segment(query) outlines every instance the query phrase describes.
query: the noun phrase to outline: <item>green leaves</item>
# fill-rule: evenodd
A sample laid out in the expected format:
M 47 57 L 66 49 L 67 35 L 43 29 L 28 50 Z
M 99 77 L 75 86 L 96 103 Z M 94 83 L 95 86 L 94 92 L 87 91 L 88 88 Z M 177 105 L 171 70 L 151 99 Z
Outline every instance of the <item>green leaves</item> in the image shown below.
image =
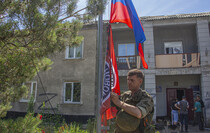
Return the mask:
M 83 25 L 79 20 L 74 19 L 73 18 L 72 23 L 66 22 L 62 24 L 59 24 L 57 30 L 56 29 L 57 40 L 62 44 L 69 46 L 77 46 L 82 43 L 83 38 L 82 36 L 78 36 L 79 32 L 81 29 Z
M 94 16 L 96 16 L 103 13 L 105 9 L 105 5 L 107 2 L 107 0 L 88 0 L 88 12 Z
M 29 113 L 23 118 L 24 117 L 20 117 L 15 120 L 10 119 L 8 120 L 0 120 L 0 126 L 1 132 L 8 133 L 36 133 L 41 132 L 41 129 L 38 128 L 38 126 L 42 121 L 38 118 L 40 117 L 34 117 L 34 114 L 33 113 Z
M 70 0 L 70 4 L 69 2 L 67 9 L 67 14 L 69 15 L 73 15 L 73 14 L 75 11 L 77 7 L 77 4 L 78 0 Z

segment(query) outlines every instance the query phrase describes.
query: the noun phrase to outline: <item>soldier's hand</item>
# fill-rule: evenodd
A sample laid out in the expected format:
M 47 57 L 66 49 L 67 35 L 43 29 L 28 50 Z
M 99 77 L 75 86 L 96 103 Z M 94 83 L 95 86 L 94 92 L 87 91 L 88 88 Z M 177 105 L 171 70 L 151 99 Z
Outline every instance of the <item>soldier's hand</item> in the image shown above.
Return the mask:
M 116 93 L 112 92 L 111 93 L 111 99 L 114 104 L 118 106 L 122 105 L 120 103 L 119 97 Z

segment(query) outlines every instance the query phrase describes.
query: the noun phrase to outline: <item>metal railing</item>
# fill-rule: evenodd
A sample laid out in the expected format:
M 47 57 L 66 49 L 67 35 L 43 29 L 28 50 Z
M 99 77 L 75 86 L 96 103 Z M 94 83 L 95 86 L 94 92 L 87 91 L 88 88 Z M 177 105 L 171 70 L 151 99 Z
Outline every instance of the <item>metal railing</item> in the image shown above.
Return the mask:
M 136 68 L 142 68 L 142 66 L 140 56 L 136 55 L 132 56 L 116 56 L 117 65 L 119 70 L 126 70 Z

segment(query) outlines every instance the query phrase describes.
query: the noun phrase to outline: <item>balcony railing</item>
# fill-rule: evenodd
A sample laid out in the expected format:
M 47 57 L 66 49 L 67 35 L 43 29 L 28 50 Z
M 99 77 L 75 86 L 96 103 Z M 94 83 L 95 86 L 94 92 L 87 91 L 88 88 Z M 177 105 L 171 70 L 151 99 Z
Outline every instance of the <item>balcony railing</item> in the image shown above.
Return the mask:
M 200 66 L 200 54 L 198 53 L 186 53 L 184 54 L 174 54 L 160 55 L 156 55 L 156 68 L 171 68 L 188 67 L 195 67 Z M 116 57 L 118 69 L 121 70 L 126 70 L 136 68 L 143 68 L 143 65 L 142 67 L 140 56 L 136 55 L 134 56 L 118 56 Z
M 200 54 L 198 53 L 192 53 L 188 54 L 186 53 L 184 54 L 174 54 L 160 55 L 156 55 L 156 68 L 169 68 L 186 67 L 193 67 L 200 66 Z
M 126 70 L 136 68 L 142 68 L 140 56 L 136 55 L 134 56 L 118 56 L 116 57 L 118 69 L 121 70 Z

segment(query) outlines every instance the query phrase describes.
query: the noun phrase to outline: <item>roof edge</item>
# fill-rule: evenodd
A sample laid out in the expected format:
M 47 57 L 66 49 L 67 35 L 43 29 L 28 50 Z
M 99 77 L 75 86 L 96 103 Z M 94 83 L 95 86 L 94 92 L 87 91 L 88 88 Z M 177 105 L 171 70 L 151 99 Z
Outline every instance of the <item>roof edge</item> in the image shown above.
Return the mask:
M 172 19 L 177 19 L 188 18 L 203 17 L 210 17 L 210 12 L 205 12 L 201 13 L 198 13 L 184 14 L 168 15 L 164 16 L 165 15 L 161 16 L 150 16 L 140 17 L 141 21 L 148 21 L 157 20 Z

